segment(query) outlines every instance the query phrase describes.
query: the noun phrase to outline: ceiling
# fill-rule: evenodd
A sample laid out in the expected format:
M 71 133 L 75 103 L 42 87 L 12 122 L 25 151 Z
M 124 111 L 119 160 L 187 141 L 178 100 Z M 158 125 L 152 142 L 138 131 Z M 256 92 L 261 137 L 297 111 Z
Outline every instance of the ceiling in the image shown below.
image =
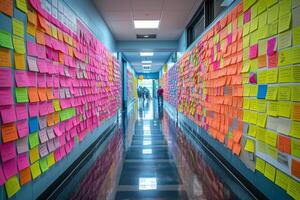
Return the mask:
M 109 27 L 116 41 L 149 41 L 178 40 L 189 21 L 203 0 L 94 0 L 96 6 L 100 14 L 104 19 L 106 23 Z M 152 72 L 159 70 L 168 59 L 172 52 L 158 52 L 150 59 L 153 61 L 151 73 Z M 159 29 L 134 29 L 133 20 L 160 20 Z M 136 67 L 141 66 L 140 62 L 142 58 L 140 57 L 138 52 L 143 50 L 138 48 L 133 52 L 123 52 L 125 56 L 134 68 L 138 71 Z M 136 39 L 136 34 L 157 34 L 157 39 Z

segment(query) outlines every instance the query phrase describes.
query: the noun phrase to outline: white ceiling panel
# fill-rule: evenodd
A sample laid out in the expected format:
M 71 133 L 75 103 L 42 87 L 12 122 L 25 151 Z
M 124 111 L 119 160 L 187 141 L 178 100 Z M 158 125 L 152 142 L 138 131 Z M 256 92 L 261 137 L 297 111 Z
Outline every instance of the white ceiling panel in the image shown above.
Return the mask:
M 95 0 L 96 6 L 102 11 L 130 11 L 131 9 L 131 0 Z
M 160 20 L 161 18 L 162 10 L 145 10 L 147 11 L 135 10 L 137 11 L 133 11 L 133 19 L 142 20 Z
M 125 11 L 103 11 L 102 13 L 103 17 L 107 22 L 118 21 L 130 20 L 131 21 L 133 17 L 131 12 Z
M 131 0 L 132 9 L 135 10 L 162 10 L 163 4 L 164 4 L 164 0 Z

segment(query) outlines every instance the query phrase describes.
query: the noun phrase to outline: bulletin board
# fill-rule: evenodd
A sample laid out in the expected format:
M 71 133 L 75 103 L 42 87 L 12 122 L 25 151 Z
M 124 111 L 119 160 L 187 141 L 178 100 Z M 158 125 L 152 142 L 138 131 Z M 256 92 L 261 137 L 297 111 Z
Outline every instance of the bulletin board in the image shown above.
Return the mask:
M 54 165 L 67 157 L 70 152 L 94 130 L 107 119 L 115 115 L 120 106 L 120 90 L 121 82 L 119 64 L 116 59 L 70 9 L 56 0 L 49 1 L 31 0 L 0 0 L 0 11 L 6 19 L 7 27 L 0 29 L 0 85 L 1 141 L 0 152 L 1 156 L 0 175 L 0 185 L 4 185 L 8 198 L 16 194 L 22 187 L 46 173 Z
M 283 189 L 289 195 L 295 199 L 300 199 L 300 90 L 300 9 L 300 0 L 243 0 L 209 29 L 203 35 L 192 49 L 188 50 L 176 64 L 178 68 L 177 98 L 178 110 L 203 128 L 209 135 L 227 148 L 255 173 L 261 173 L 267 179 Z M 169 73 L 165 76 L 170 80 L 165 82 L 170 84 L 173 79 Z

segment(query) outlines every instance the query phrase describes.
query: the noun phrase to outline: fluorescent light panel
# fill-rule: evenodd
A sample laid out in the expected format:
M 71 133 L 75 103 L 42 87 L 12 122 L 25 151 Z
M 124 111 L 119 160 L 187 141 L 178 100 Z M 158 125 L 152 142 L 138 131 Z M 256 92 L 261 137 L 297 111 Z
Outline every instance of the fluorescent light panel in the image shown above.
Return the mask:
M 147 64 L 151 64 L 153 62 L 151 61 L 143 61 L 140 63 Z
M 155 54 L 152 52 L 140 52 L 140 56 L 153 56 Z
M 149 64 L 144 64 L 141 66 L 146 67 L 151 67 L 151 65 Z
M 159 27 L 160 20 L 134 20 L 134 25 L 135 29 L 158 29 Z

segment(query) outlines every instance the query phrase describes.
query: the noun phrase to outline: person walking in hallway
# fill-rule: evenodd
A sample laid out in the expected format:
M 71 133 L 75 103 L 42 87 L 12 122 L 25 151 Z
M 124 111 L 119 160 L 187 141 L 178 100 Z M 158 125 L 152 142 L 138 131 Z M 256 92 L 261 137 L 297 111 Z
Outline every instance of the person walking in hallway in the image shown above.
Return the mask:
M 158 101 L 158 103 L 159 105 L 163 104 L 163 89 L 160 85 L 157 91 Z

